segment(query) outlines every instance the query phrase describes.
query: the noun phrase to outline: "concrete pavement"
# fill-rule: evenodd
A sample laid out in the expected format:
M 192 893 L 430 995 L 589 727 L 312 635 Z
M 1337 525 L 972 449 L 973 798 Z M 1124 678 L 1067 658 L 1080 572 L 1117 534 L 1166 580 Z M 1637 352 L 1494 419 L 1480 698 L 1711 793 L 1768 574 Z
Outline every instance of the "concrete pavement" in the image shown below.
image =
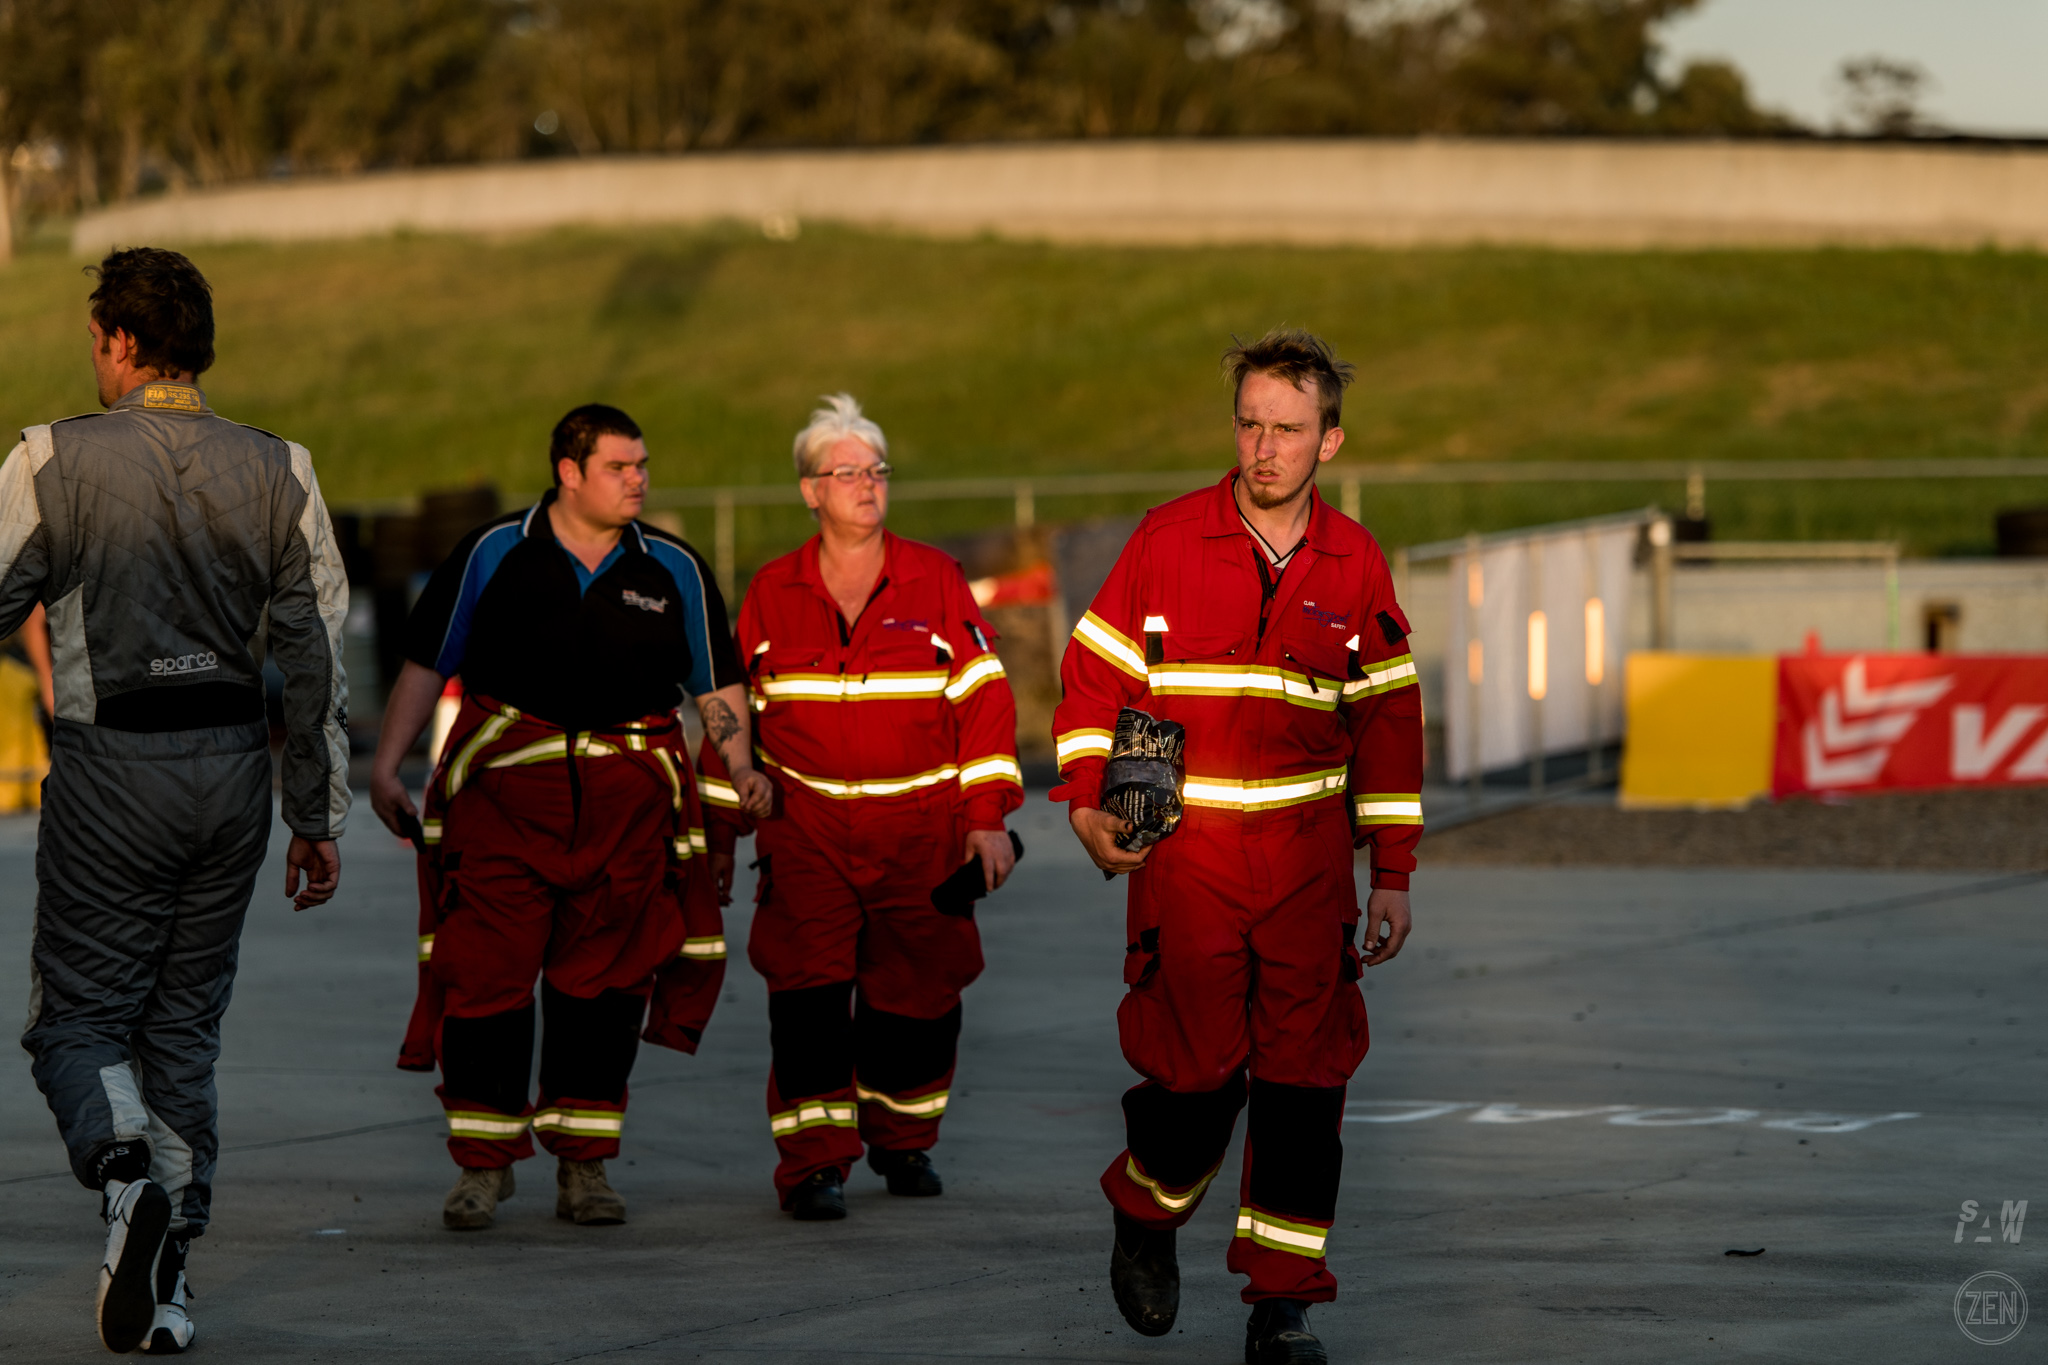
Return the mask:
M 2048 1198 L 2048 1052 L 2040 990 L 2048 962 L 2048 886 L 2007 875 L 1464 868 L 1428 873 L 1426 845 L 1416 935 L 1404 956 L 1368 975 L 1375 1044 L 1353 1088 L 1345 1189 L 1331 1256 L 1344 1296 L 1313 1316 L 1336 1361 L 1914 1361 L 2037 1359 L 2047 1322 L 1990 1351 L 1969 1342 L 1951 1317 L 1956 1291 L 1977 1270 L 2008 1272 L 2048 1309 L 2040 1231 L 2000 1241 L 2002 1203 Z M 989 972 L 969 993 L 954 1107 L 935 1157 L 949 1188 L 939 1201 L 894 1200 L 859 1169 L 843 1225 L 797 1225 L 774 1210 L 762 1093 L 767 1054 L 764 991 L 741 957 L 746 915 L 727 921 L 735 952 L 724 1000 L 697 1058 L 643 1049 L 616 1182 L 633 1212 L 626 1227 L 581 1230 L 552 1218 L 550 1162 L 532 1161 L 493 1231 L 458 1235 L 440 1229 L 439 1200 L 452 1178 L 430 1080 L 392 1068 L 414 980 L 411 855 L 359 817 L 336 904 L 303 917 L 290 913 L 274 858 L 250 919 L 220 1077 L 224 1141 L 213 1230 L 193 1252 L 199 1359 L 228 1361 L 941 1360 L 1228 1362 L 1241 1358 L 1242 1309 L 1222 1262 L 1236 1201 L 1225 1179 L 1181 1239 L 1185 1304 L 1178 1332 L 1154 1342 L 1128 1332 L 1106 1292 L 1107 1212 L 1094 1180 L 1120 1146 L 1119 1092 L 1132 1080 L 1115 1047 L 1122 895 L 1083 863 L 1057 811 L 1036 794 L 1019 826 L 1030 849 L 1013 885 L 983 905 Z M 0 1072 L 0 1153 L 8 1211 L 0 1244 L 0 1357 L 39 1362 L 100 1360 L 89 1312 L 101 1234 L 94 1197 L 73 1182 L 23 1055 L 11 1048 Z M 20 1018 L 33 896 L 32 825 L 0 827 L 0 1016 Z M 1957 1230 L 1964 1199 L 1991 1222 Z

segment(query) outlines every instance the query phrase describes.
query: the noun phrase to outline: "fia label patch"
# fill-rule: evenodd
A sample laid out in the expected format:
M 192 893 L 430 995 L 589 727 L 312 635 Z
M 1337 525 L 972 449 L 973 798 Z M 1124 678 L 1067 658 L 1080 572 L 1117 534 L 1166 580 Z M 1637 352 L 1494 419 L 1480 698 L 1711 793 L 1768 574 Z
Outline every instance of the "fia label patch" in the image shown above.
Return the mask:
M 654 597 L 641 594 L 629 588 L 622 590 L 621 599 L 624 605 L 659 614 L 666 611 L 669 601 L 664 597 Z
M 200 391 L 191 386 L 169 383 L 151 383 L 144 387 L 143 406 L 147 409 L 195 412 L 203 412 L 204 406 Z

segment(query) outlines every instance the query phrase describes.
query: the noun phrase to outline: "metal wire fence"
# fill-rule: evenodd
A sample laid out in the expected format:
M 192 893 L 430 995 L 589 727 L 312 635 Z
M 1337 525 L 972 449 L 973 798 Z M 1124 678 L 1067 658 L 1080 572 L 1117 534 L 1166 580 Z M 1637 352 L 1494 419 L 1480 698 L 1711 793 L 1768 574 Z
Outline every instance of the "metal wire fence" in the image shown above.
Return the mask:
M 1357 518 L 1363 491 L 1367 486 L 1633 483 L 1683 483 L 1688 515 L 1700 516 L 1712 483 L 1994 480 L 2048 479 L 2048 458 L 1923 458 L 1878 460 L 1403 462 L 1370 465 L 1334 463 L 1319 476 L 1323 486 L 1336 488 L 1340 510 Z M 1207 469 L 1100 474 L 901 481 L 891 484 L 891 502 L 975 501 L 1009 503 L 1012 524 L 1025 530 L 1037 524 L 1040 501 L 1055 498 L 1104 498 L 1140 494 L 1178 494 L 1215 481 L 1218 469 Z M 783 484 L 661 488 L 650 491 L 647 506 L 656 509 L 708 509 L 712 515 L 712 562 L 721 587 L 730 595 L 736 582 L 736 512 L 739 508 L 801 505 L 796 483 Z

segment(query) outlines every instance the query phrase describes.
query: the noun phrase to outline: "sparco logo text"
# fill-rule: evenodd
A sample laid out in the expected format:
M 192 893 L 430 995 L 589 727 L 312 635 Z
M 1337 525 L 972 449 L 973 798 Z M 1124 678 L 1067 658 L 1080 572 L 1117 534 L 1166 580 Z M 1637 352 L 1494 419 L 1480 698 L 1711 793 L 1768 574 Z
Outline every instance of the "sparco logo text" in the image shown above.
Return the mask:
M 150 663 L 150 671 L 153 676 L 164 676 L 217 669 L 218 665 L 218 655 L 208 650 L 196 653 L 152 659 Z

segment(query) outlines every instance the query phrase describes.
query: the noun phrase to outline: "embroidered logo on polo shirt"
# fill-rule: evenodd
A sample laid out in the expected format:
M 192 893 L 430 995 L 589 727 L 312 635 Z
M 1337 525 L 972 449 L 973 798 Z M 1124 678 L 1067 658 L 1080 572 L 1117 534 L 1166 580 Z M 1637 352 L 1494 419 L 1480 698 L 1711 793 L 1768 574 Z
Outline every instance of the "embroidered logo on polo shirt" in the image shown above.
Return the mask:
M 199 412 L 204 410 L 200 393 L 195 387 L 169 383 L 151 383 L 144 387 L 143 406 L 147 409 Z
M 664 597 L 654 597 L 643 595 L 629 588 L 622 590 L 621 599 L 625 605 L 656 613 L 665 613 L 669 601 Z

